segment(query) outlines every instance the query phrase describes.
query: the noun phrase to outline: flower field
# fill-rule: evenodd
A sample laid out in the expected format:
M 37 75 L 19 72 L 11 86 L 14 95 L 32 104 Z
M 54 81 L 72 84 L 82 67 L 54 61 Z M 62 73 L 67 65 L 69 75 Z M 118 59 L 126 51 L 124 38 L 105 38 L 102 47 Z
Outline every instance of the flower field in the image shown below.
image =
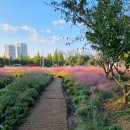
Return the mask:
M 85 67 L 59 67 L 49 68 L 33 67 L 10 67 L 0 68 L 0 76 L 4 76 L 9 75 L 16 77 L 20 77 L 26 73 L 31 72 L 48 72 L 54 75 L 54 76 L 65 77 L 63 78 L 70 76 L 75 79 L 77 83 L 82 84 L 90 85 L 91 86 L 100 88 L 105 90 L 106 91 L 111 91 L 113 89 L 114 83 L 106 78 L 104 72 L 101 68 L 94 66 L 89 66 Z
M 65 92 L 69 95 L 68 99 L 72 101 L 67 101 L 67 109 L 68 113 L 71 113 L 70 119 L 75 122 L 75 125 L 69 126 L 72 127 L 79 123 L 78 128 L 79 130 L 98 129 L 109 130 L 110 128 L 117 129 L 121 130 L 117 123 L 113 124 L 110 120 L 106 125 L 105 122 L 110 119 L 108 116 L 110 113 L 114 121 L 120 119 L 114 115 L 118 115 L 124 122 L 124 118 L 127 117 L 127 114 L 116 113 L 116 110 L 118 110 L 118 106 L 117 99 L 118 93 L 116 94 L 114 93 L 116 89 L 116 85 L 113 80 L 110 80 L 106 78 L 104 71 L 100 68 L 96 66 L 88 66 L 84 67 L 55 67 L 51 68 L 33 67 L 8 67 L 0 68 L 0 127 L 3 130 L 10 130 L 22 123 L 26 116 L 27 116 L 31 106 L 33 106 L 34 103 L 41 91 L 45 89 L 49 83 L 51 83 L 52 79 L 53 79 L 52 75 L 64 78 L 63 86 Z M 104 106 L 110 106 L 113 102 L 117 108 L 113 108 L 113 113 L 109 112 L 109 107 Z M 108 101 L 112 98 L 112 103 Z M 69 103 L 72 102 L 73 106 Z M 98 121 L 101 119 L 103 121 Z
M 53 79 L 53 76 L 49 74 L 43 72 L 39 72 L 42 70 L 39 68 L 1 68 L 0 71 L 0 130 L 13 130 L 14 127 L 20 125 L 28 115 L 30 111 L 30 108 L 34 105 L 35 101 L 42 91 L 50 84 Z
M 40 72 L 41 70 L 41 68 L 39 67 L 3 67 L 5 68 L 0 68 L 0 76 L 5 76 L 10 75 L 11 76 L 20 77 L 26 73 L 31 72 Z
M 44 69 L 50 72 L 52 74 L 56 76 L 63 77 L 67 77 L 69 76 L 75 79 L 77 83 L 82 84 L 89 85 L 91 86 L 100 88 L 105 90 L 106 91 L 111 91 L 115 85 L 112 81 L 108 80 L 105 76 L 103 69 L 100 68 L 95 66 L 89 66 L 85 67 L 60 67 L 50 68 Z

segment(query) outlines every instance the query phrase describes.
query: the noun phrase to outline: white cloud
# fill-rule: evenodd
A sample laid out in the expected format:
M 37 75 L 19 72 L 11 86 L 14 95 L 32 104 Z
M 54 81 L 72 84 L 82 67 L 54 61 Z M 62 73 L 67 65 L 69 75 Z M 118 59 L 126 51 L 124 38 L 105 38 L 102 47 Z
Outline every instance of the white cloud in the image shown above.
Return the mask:
M 21 30 L 27 32 L 31 33 L 30 34 L 30 39 L 32 39 L 32 41 L 37 41 L 39 39 L 39 35 L 37 30 L 34 28 L 30 26 L 24 25 L 25 26 L 20 26 L 18 27 L 20 31 Z
M 36 29 L 32 27 L 27 25 L 19 26 L 14 26 L 7 24 L 0 24 L 0 29 L 4 30 L 5 31 L 24 31 L 26 34 L 26 32 L 29 33 L 29 37 L 27 39 L 29 40 L 27 41 L 40 43 L 47 44 L 54 44 L 60 41 L 61 40 L 63 39 L 59 36 L 57 36 L 53 35 L 53 36 L 49 38 L 45 38 L 41 35 L 40 31 L 39 31 Z M 44 31 L 44 32 L 49 33 L 53 32 L 52 31 L 51 29 L 47 29 L 45 30 Z M 59 22 L 62 23 L 62 21 Z
M 53 44 L 57 43 L 63 39 L 59 36 L 57 36 L 53 35 L 53 36 L 47 39 L 41 38 L 40 41 L 41 43 L 46 44 Z
M 0 24 L 0 29 L 4 30 L 5 31 L 14 31 L 12 32 L 17 31 L 17 27 L 15 26 L 14 26 L 4 23 L 5 24 Z
M 65 21 L 61 19 L 57 20 L 54 20 L 53 23 L 55 25 L 61 25 L 65 24 Z
M 53 31 L 50 29 L 46 29 L 45 32 L 47 33 L 51 33 Z

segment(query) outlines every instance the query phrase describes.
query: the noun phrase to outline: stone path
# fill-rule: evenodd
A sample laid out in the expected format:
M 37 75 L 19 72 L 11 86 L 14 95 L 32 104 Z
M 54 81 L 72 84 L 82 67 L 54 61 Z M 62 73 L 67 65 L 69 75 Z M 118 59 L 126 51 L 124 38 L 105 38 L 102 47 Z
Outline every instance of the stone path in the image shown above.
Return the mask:
M 56 77 L 52 83 L 53 84 L 50 84 L 45 92 L 43 92 L 39 100 L 40 101 L 37 101 L 36 105 L 32 110 L 30 115 L 25 122 L 25 123 L 20 126 L 17 130 L 68 130 L 67 125 L 67 120 L 66 107 L 66 103 L 62 92 L 61 83 L 61 79 Z

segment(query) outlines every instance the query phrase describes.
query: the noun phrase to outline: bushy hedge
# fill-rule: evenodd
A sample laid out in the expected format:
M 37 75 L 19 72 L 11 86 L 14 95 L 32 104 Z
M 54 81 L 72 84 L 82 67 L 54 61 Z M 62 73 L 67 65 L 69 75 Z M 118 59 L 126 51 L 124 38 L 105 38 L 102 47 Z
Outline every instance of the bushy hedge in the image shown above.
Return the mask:
M 49 75 L 50 74 L 36 73 L 32 73 L 24 76 L 20 79 L 15 82 L 14 82 L 7 87 L 0 90 L 0 123 L 2 124 L 3 128 L 0 129 L 5 130 L 13 130 L 13 127 L 18 125 L 22 123 L 28 114 L 30 108 L 34 103 L 36 99 L 42 90 L 44 90 L 50 83 L 53 79 L 53 76 Z
M 0 77 L 0 88 L 4 88 L 5 86 L 9 84 L 13 81 L 11 77 Z
M 82 85 L 82 86 L 75 83 L 75 81 L 69 78 L 65 78 L 64 81 L 64 88 L 71 98 L 72 102 L 74 106 L 75 112 L 79 120 L 77 125 L 79 126 L 75 127 L 76 130 L 122 130 L 119 126 L 114 124 L 110 124 L 108 118 L 110 118 L 108 114 L 104 111 L 103 104 L 106 99 L 112 96 L 111 95 L 111 94 L 102 91 L 98 89 L 91 90 L 93 89 L 89 86 Z M 71 110 L 70 108 L 72 107 L 68 106 L 68 112 L 69 114 Z

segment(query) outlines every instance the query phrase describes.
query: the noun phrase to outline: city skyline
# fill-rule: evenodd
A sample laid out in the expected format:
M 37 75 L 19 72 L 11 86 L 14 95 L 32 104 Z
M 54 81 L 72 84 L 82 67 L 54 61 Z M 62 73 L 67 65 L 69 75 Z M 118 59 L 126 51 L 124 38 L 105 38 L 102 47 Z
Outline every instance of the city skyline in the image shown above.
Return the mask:
M 11 44 L 7 44 L 5 45 L 5 49 L 4 56 L 7 56 L 5 57 L 15 59 L 20 58 L 21 55 L 26 58 L 28 56 L 30 56 L 28 50 L 27 52 L 28 48 L 26 43 L 17 43 L 17 45 Z M 65 59 L 66 59 L 71 56 L 82 56 L 86 54 L 84 49 L 82 48 L 76 48 L 71 50 L 63 51 L 59 49 L 55 48 L 53 51 L 48 53 L 48 54 L 44 55 L 43 53 L 39 53 L 39 51 L 36 53 L 38 53 L 42 56 L 48 57 L 46 56 L 49 54 L 52 54 L 53 57 L 54 52 L 61 53 L 62 53 Z
M 27 43 L 28 49 L 29 53 L 30 51 L 30 56 L 33 57 L 38 51 L 42 53 L 44 49 L 45 54 L 52 52 L 55 48 L 62 49 L 65 51 L 83 47 L 83 46 L 86 42 L 87 41 L 77 42 L 76 42 L 69 46 L 66 46 L 66 42 L 68 42 L 66 38 L 67 37 L 75 37 L 80 34 L 80 30 L 82 27 L 82 23 L 77 26 L 70 26 L 72 25 L 69 21 L 67 24 L 65 20 L 61 18 L 61 14 L 59 12 L 55 12 L 53 8 L 44 5 L 42 0 L 36 0 L 38 1 L 33 0 L 29 1 L 23 0 L 16 1 L 18 0 L 2 0 L 0 6 L 0 15 L 1 19 L 0 20 L 0 36 L 1 34 L 0 43 L 1 47 L 0 48 L 0 56 L 4 56 L 4 48 L 5 44 L 11 43 L 15 45 L 20 42 L 25 43 Z M 44 0 L 44 2 L 52 2 L 49 0 Z M 88 48 L 90 48 L 89 45 Z
M 28 55 L 27 48 L 27 44 L 23 43 L 17 43 L 17 45 L 16 46 L 12 44 L 6 44 L 5 47 L 5 51 L 4 56 L 8 58 L 9 59 L 10 58 L 15 59 L 20 58 L 21 54 L 23 58 L 24 57 L 27 57 Z
M 16 50 L 15 46 L 10 44 L 11 45 L 6 44 L 8 45 L 5 45 L 5 56 L 8 58 L 16 59 Z
M 20 58 L 21 54 L 22 56 L 23 57 L 27 57 L 28 55 L 27 48 L 27 44 L 23 43 L 18 43 L 17 46 L 17 58 Z

